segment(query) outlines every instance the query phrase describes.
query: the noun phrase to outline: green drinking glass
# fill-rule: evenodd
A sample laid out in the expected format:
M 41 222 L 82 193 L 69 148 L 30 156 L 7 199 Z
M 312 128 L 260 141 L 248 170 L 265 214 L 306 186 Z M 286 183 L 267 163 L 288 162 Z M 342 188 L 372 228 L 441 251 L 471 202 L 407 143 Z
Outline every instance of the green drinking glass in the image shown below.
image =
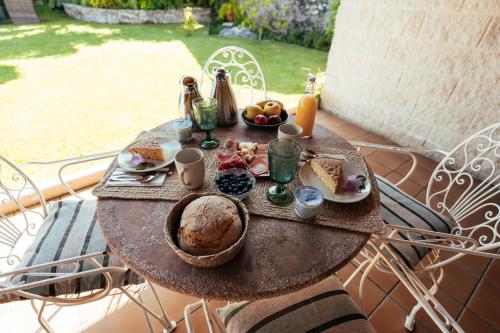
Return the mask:
M 217 148 L 219 145 L 219 140 L 211 137 L 210 132 L 216 128 L 217 124 L 217 100 L 213 98 L 207 98 L 198 98 L 193 101 L 193 106 L 194 116 L 198 127 L 206 133 L 206 138 L 198 145 L 202 148 L 207 150 Z
M 268 188 L 267 195 L 268 200 L 278 205 L 285 205 L 291 202 L 294 198 L 293 193 L 284 185 L 292 181 L 296 173 L 302 148 L 298 143 L 289 139 L 282 138 L 273 140 L 268 145 L 268 157 L 270 176 L 278 184 Z

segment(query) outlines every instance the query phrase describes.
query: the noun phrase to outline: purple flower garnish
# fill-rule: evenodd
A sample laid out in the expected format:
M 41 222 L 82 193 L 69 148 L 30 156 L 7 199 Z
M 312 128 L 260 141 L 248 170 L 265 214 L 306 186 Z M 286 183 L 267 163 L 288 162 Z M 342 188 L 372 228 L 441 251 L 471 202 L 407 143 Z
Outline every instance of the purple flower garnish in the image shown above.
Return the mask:
M 365 185 L 366 177 L 362 175 L 352 175 L 348 176 L 345 182 L 342 186 L 343 190 L 353 192 L 358 192 L 363 189 L 364 189 Z
M 135 168 L 139 165 L 146 162 L 140 154 L 133 154 L 132 158 L 129 163 L 130 167 Z

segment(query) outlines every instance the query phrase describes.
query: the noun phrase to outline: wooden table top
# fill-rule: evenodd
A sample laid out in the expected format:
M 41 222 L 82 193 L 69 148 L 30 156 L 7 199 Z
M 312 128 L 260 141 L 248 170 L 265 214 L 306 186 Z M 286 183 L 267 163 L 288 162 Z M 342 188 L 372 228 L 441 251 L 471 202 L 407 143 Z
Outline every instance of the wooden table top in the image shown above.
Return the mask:
M 99 199 L 97 207 L 98 220 L 102 231 L 112 250 L 126 265 L 152 282 L 172 290 L 207 299 L 242 300 L 252 300 L 286 294 L 317 282 L 333 274 L 355 257 L 369 239 L 367 234 L 303 223 L 293 222 L 251 215 L 247 240 L 243 249 L 232 261 L 215 268 L 197 268 L 182 261 L 167 245 L 164 235 L 164 224 L 167 214 L 175 202 L 167 201 L 124 200 L 118 199 Z M 212 134 L 216 137 L 220 135 L 233 135 L 240 140 L 250 141 L 271 140 L 277 136 L 276 131 L 267 131 L 251 130 L 241 121 L 232 127 L 217 128 Z M 317 124 L 314 130 L 314 137 L 308 140 L 309 145 L 354 149 L 348 142 L 325 128 Z M 172 127 L 173 121 L 153 129 L 157 131 L 165 131 Z M 205 135 L 202 133 L 196 133 L 197 140 Z

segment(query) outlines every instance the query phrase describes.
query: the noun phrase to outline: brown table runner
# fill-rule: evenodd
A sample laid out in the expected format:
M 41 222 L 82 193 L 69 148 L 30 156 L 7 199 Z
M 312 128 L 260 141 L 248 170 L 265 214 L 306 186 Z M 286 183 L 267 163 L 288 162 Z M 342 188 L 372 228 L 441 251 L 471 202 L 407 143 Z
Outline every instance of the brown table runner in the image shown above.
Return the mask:
M 379 204 L 376 181 L 374 177 L 370 177 L 372 184 L 372 191 L 367 198 L 357 203 L 343 204 L 326 201 L 319 211 L 315 219 L 310 221 L 302 220 L 294 214 L 294 202 L 286 206 L 277 206 L 267 200 L 266 194 L 267 188 L 276 183 L 268 177 L 257 178 L 257 185 L 251 192 L 248 198 L 244 202 L 249 212 L 253 214 L 292 221 L 310 223 L 336 227 L 349 230 L 370 233 L 381 233 L 385 232 L 385 226 L 378 210 L 373 208 Z M 214 179 L 217 172 L 217 149 L 204 151 L 205 157 L 206 173 L 203 186 L 199 189 L 193 191 L 183 187 L 176 172 L 167 178 L 162 187 L 116 187 L 104 186 L 107 180 L 118 165 L 115 159 L 105 176 L 93 191 L 94 195 L 100 198 L 162 200 L 177 201 L 186 195 L 193 192 L 206 192 L 217 191 Z M 368 170 L 361 154 L 355 151 L 350 151 L 333 148 L 317 147 L 310 147 L 318 153 L 331 153 L 342 154 L 367 174 Z M 293 192 L 301 183 L 300 178 L 296 178 L 287 185 Z M 184 147 L 196 146 L 196 143 L 188 143 Z M 220 138 L 222 143 L 226 138 Z M 166 132 L 161 134 L 166 137 Z

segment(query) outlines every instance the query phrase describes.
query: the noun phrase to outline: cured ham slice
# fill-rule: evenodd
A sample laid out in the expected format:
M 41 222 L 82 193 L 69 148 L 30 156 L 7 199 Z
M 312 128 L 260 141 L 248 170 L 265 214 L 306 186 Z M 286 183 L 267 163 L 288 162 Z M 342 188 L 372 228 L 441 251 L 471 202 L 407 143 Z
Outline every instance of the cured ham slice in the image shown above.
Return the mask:
M 256 156 L 249 166 L 249 171 L 255 176 L 257 176 L 265 174 L 269 171 L 268 161 L 267 156 L 260 155 L 256 155 Z
M 247 170 L 249 168 L 247 164 L 244 160 L 244 158 L 237 154 L 234 154 L 223 162 L 219 163 L 218 170 L 225 170 L 233 168 L 238 168 Z

